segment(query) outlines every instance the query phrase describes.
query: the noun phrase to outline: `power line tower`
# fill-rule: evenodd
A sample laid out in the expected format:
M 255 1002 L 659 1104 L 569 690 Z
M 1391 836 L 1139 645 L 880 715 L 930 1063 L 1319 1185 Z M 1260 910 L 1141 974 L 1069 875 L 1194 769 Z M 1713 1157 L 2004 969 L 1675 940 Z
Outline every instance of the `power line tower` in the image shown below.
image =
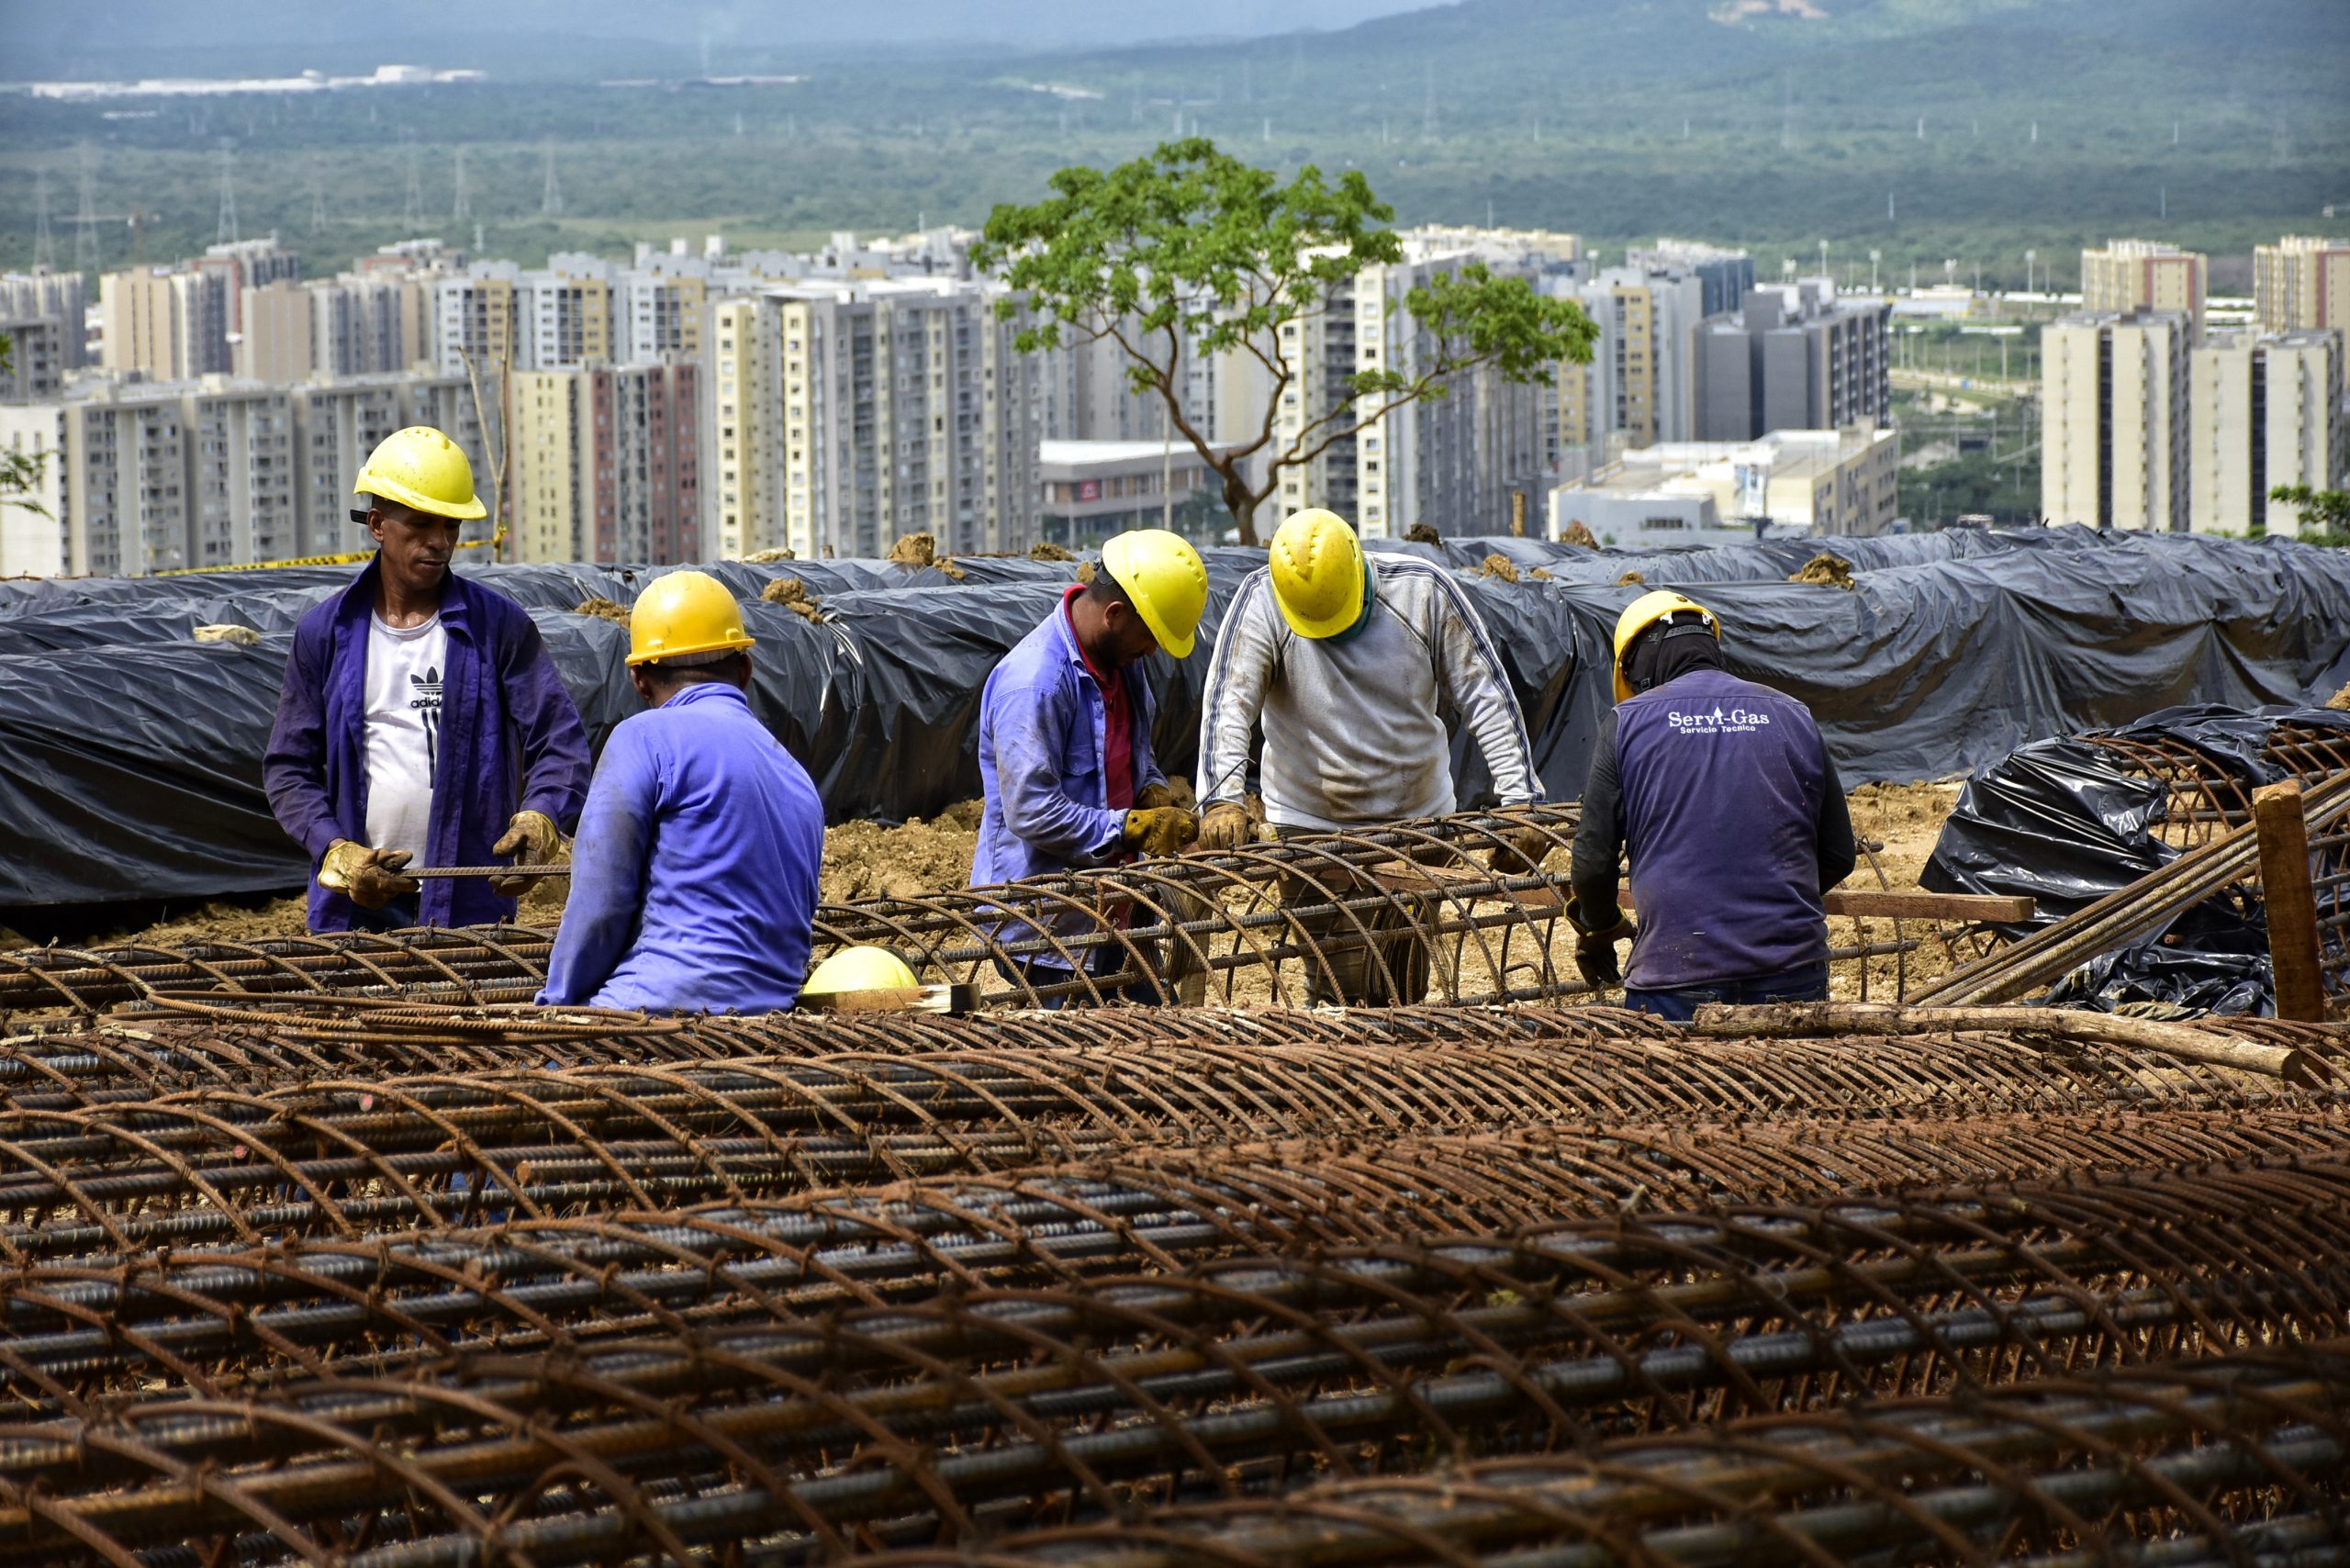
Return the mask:
M 76 218 L 75 271 L 93 274 L 101 270 L 102 262 L 95 199 L 95 155 L 89 144 L 84 141 L 80 150 L 79 189 L 79 209 Z
M 309 155 L 308 171 L 310 200 L 310 213 L 309 227 L 312 233 L 321 232 L 327 223 L 321 156 L 314 151 Z
M 405 192 L 403 216 L 403 225 L 411 233 L 421 228 L 423 221 L 423 208 L 420 180 L 420 151 L 412 132 L 403 131 L 406 147 Z
M 563 200 L 556 170 L 554 142 L 551 140 L 546 142 L 544 150 L 544 176 L 542 211 L 545 216 L 559 216 L 563 209 Z
M 466 219 L 471 214 L 464 148 L 459 146 L 453 153 L 453 218 Z
M 217 238 L 219 242 L 234 244 L 240 238 L 234 192 L 232 144 L 224 138 L 219 145 L 219 208 Z
M 55 246 L 50 221 L 48 170 L 44 167 L 37 171 L 36 189 L 37 206 L 34 264 L 35 272 L 53 272 L 56 266 Z

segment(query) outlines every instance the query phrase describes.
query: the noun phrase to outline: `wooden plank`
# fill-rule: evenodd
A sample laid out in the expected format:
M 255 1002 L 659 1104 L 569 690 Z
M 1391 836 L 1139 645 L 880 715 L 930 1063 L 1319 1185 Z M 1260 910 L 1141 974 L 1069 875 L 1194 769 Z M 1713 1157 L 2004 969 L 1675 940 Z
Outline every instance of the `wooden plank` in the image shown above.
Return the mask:
M 919 1013 L 961 1015 L 977 1011 L 977 986 L 961 983 L 838 992 L 800 997 L 797 1011 L 838 1014 Z
M 2302 790 L 2299 782 L 2289 780 L 2255 789 L 2253 800 L 2277 1018 L 2308 1022 L 2324 1022 L 2325 1007 L 2316 905 L 2311 878 Z
M 1360 868 L 1354 875 L 1386 891 L 1442 897 L 1461 886 L 1486 887 L 1495 874 L 1484 869 L 1464 870 L 1396 859 Z M 1554 913 L 1562 908 L 1565 893 L 1555 885 L 1495 892 L 1483 891 L 1464 895 L 1473 900 L 1505 898 L 1534 913 Z M 1309 868 L 1315 879 L 1330 882 L 1332 879 L 1316 867 Z
M 1988 924 L 2018 923 L 2033 918 L 2037 901 L 2029 897 L 1946 893 L 1917 889 L 1882 890 L 1832 890 L 1822 896 L 1826 913 L 1831 916 L 1958 921 Z M 1619 884 L 1618 901 L 1626 909 L 1635 908 L 1629 882 Z

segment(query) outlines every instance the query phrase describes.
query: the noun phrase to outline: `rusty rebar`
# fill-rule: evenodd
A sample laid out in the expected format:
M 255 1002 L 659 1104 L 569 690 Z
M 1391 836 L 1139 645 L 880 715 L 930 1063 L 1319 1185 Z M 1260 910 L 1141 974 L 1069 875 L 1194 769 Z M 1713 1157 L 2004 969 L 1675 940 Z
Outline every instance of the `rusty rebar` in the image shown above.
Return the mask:
M 1696 1428 L 1762 1413 L 1811 1412 L 1787 1453 L 1762 1443 L 1762 1459 L 1794 1463 L 1819 1430 L 1897 1417 L 1841 1409 L 1851 1398 L 1937 1394 L 1958 1415 L 2012 1397 L 2006 1385 L 2087 1366 L 2288 1346 L 2342 1332 L 2350 1273 L 2310 1258 L 2341 1258 L 2350 1168 L 2322 1163 L 2111 1178 L 1794 1210 L 1620 1216 L 1500 1236 L 1230 1256 L 1018 1289 L 977 1282 L 925 1298 L 797 1312 L 773 1297 L 747 1317 L 555 1347 L 459 1346 L 396 1376 L 305 1373 L 237 1394 L 154 1398 L 0 1428 L 0 1562 L 50 1561 L 76 1540 L 122 1550 L 243 1539 L 241 1558 L 365 1542 L 360 1561 L 416 1568 L 505 1553 L 536 1562 L 601 1561 L 650 1540 L 688 1546 L 758 1539 L 780 1559 L 840 1545 L 950 1538 L 1038 1513 L 1123 1514 L 1137 1496 L 1243 1495 L 1319 1469 L 1379 1475 L 1503 1450 L 1529 1455 L 1720 1443 Z M 2258 1427 L 2257 1399 L 2196 1424 L 2213 1440 L 2234 1440 Z M 500 1282 L 441 1269 L 434 1285 Z M 499 1498 L 495 1524 L 461 1497 Z

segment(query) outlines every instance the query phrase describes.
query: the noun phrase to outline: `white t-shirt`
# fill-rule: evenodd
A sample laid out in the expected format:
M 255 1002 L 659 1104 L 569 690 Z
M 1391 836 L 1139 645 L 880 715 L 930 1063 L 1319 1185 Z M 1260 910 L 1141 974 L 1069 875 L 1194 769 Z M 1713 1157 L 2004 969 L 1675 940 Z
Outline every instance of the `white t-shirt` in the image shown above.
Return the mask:
M 371 847 L 409 850 L 417 864 L 425 864 L 448 642 L 438 614 L 415 628 L 393 628 L 378 614 L 371 612 L 365 682 L 365 738 L 368 786 L 366 831 Z

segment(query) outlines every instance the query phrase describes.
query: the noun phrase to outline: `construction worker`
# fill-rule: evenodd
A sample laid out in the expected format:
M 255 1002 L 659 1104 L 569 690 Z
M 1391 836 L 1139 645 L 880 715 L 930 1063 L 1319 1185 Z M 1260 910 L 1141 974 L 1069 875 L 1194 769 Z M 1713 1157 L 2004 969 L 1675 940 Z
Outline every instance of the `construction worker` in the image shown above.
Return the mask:
M 265 790 L 280 824 L 313 858 L 308 925 L 317 932 L 509 920 L 532 877 L 436 879 L 428 884 L 404 873 L 408 865 L 478 866 L 509 856 L 521 864 L 547 864 L 561 852 L 561 826 L 576 818 L 589 774 L 588 747 L 581 719 L 528 613 L 512 599 L 451 569 L 463 523 L 485 517 L 465 454 L 440 430 L 410 426 L 379 442 L 353 486 L 366 504 L 351 514 L 375 541 L 375 554 L 349 588 L 309 610 L 297 627 L 263 770 Z
M 1504 807 L 1543 799 L 1525 724 L 1492 640 L 1453 575 L 1409 555 L 1366 556 L 1353 529 L 1335 513 L 1314 508 L 1291 516 L 1274 534 L 1268 566 L 1246 578 L 1221 629 L 1207 678 L 1197 797 L 1205 811 L 1199 841 L 1205 849 L 1232 850 L 1257 836 L 1243 801 L 1254 730 L 1262 725 L 1261 790 L 1265 815 L 1276 839 L 1449 813 L 1457 808 L 1440 701 L 1450 701 L 1478 742 Z M 1358 930 L 1358 916 L 1307 917 L 1307 935 L 1319 940 L 1326 957 L 1307 966 L 1310 1002 L 1416 1002 L 1427 986 L 1429 948 L 1408 929 L 1426 921 L 1431 906 L 1392 903 L 1366 920 L 1371 931 L 1401 934 L 1348 946 L 1340 938 Z M 1511 869 L 1539 863 L 1550 844 L 1541 831 L 1528 827 L 1502 850 Z M 1318 902 L 1329 895 L 1301 878 L 1283 881 L 1284 902 Z
M 1067 589 L 1058 605 L 991 672 L 982 695 L 978 746 L 985 804 L 971 876 L 973 886 L 1178 852 L 1196 836 L 1197 819 L 1179 800 L 1155 758 L 1152 737 L 1155 700 L 1140 662 L 1159 649 L 1179 659 L 1190 656 L 1208 595 L 1205 566 L 1190 543 L 1164 529 L 1122 532 L 1105 543 L 1092 582 Z M 1046 951 L 1014 966 L 1032 986 L 1066 985 L 1076 973 L 1071 953 Z M 1125 957 L 1114 946 L 1102 946 L 1085 960 L 1091 974 L 1114 973 Z M 1031 941 L 1036 932 L 1015 923 L 998 932 L 1000 941 Z M 1073 913 L 1053 928 L 1063 935 L 1090 923 Z
M 1627 1006 L 1685 1023 L 1700 1003 L 1826 999 L 1828 944 L 1822 895 L 1854 868 L 1856 851 L 1844 792 L 1812 717 L 1803 703 L 1722 669 L 1717 617 L 1680 593 L 1655 590 L 1639 596 L 1619 616 L 1614 637 L 1615 710 L 1603 720 L 1572 855 L 1571 920 L 1579 935 L 1577 958 L 1586 980 L 1602 990 L 1624 980 Z M 1618 858 L 1628 852 L 1637 933 L 1617 905 Z M 1618 973 L 1615 944 L 1633 940 L 1628 978 Z
M 752 643 L 734 597 L 710 575 L 687 569 L 660 576 L 643 591 L 631 614 L 630 677 L 648 709 L 616 725 L 598 764 L 573 850 L 573 881 L 540 1002 L 623 1007 L 659 1012 L 769 1012 L 793 1006 L 808 966 L 823 842 L 823 808 L 809 774 L 749 711 Z

